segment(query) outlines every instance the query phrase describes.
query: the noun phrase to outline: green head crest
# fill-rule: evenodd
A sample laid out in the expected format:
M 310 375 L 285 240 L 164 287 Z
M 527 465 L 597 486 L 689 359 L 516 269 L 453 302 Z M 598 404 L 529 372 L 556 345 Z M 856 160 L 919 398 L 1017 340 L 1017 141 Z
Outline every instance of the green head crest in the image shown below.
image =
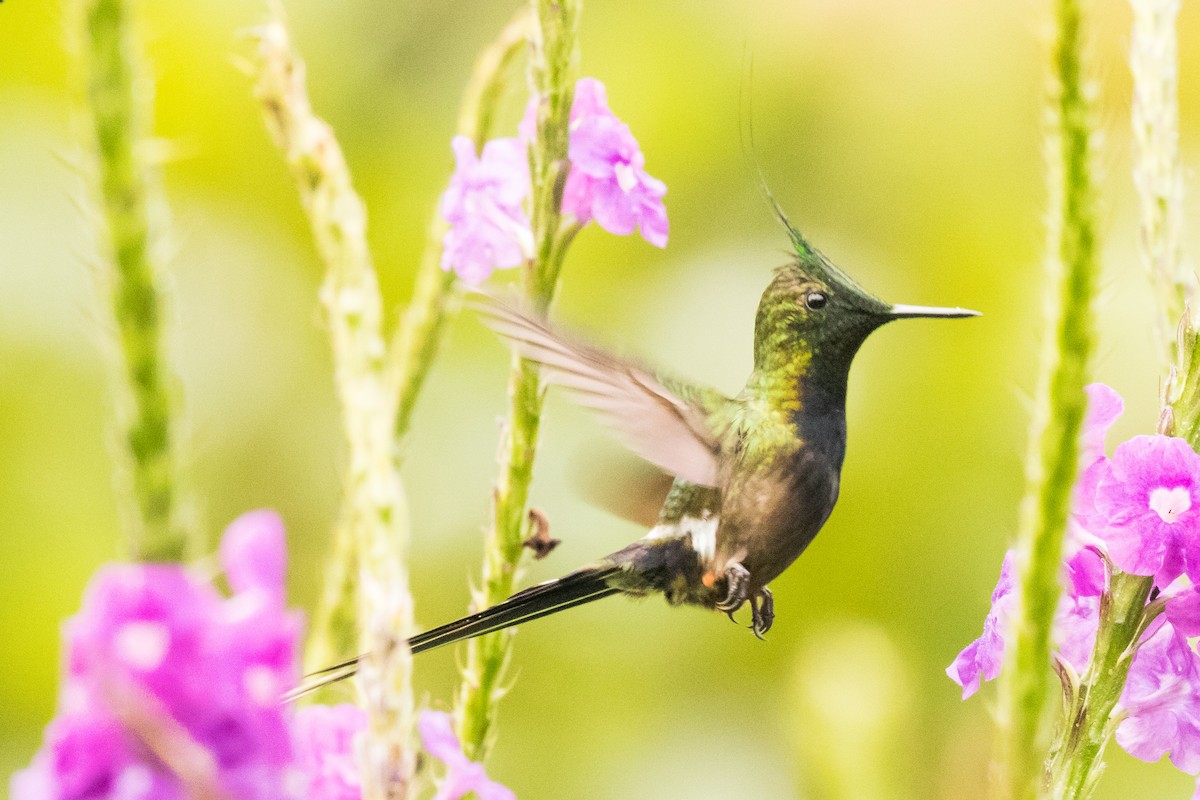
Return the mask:
M 760 300 L 756 326 L 755 347 L 756 362 L 778 347 L 798 346 L 836 361 L 844 360 L 847 364 L 870 333 L 887 322 L 906 317 L 973 317 L 978 313 L 961 309 L 892 305 L 871 294 L 808 242 L 788 220 L 769 193 L 768 198 L 787 232 L 795 250 L 794 258 L 776 270 L 774 278 Z

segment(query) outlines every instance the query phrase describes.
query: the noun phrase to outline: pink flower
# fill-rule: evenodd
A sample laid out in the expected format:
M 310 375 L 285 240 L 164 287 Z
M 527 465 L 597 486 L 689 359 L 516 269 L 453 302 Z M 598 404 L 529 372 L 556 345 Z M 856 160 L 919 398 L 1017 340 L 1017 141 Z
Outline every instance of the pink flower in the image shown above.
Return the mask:
M 297 680 L 296 649 L 302 621 L 283 606 L 284 542 L 282 524 L 272 512 L 254 512 L 235 520 L 221 549 L 222 562 L 234 593 L 228 600 L 181 566 L 160 564 L 108 565 L 97 572 L 85 593 L 82 609 L 65 626 L 66 668 L 58 718 L 47 727 L 45 745 L 30 767 L 12 778 L 13 799 L 169 800 L 199 793 L 197 787 L 251 800 L 285 799 L 292 758 L 288 710 L 280 705 L 279 696 Z
M 1080 455 L 1081 473 L 1076 483 L 1073 500 L 1075 521 L 1086 529 L 1089 520 L 1095 513 L 1095 492 L 1101 476 L 1107 468 L 1108 460 L 1105 454 L 1105 439 L 1108 431 L 1123 412 L 1124 407 L 1123 400 L 1117 392 L 1103 383 L 1093 383 L 1084 388 L 1089 401 L 1081 441 L 1081 451 Z M 1074 527 L 1074 534 L 1089 538 L 1087 532 Z
M 309 800 L 361 800 L 362 794 L 361 776 L 356 762 L 355 739 L 365 728 L 367 719 L 365 711 L 351 704 L 341 704 L 334 706 L 313 705 L 301 708 L 295 718 L 295 740 L 297 764 L 309 780 L 305 797 Z
M 1108 431 L 1124 411 L 1124 402 L 1120 395 L 1113 389 L 1105 384 L 1096 382 L 1085 387 L 1088 403 L 1081 443 L 1081 463 L 1085 469 L 1095 463 L 1105 458 L 1105 439 Z
M 1068 581 L 1068 592 L 1071 597 L 1081 598 L 1086 597 L 1100 597 L 1107 589 L 1108 577 L 1104 562 L 1098 551 L 1091 547 L 1083 547 L 1066 561 L 1066 574 Z
M 1005 554 L 999 579 L 991 597 L 992 605 L 984 623 L 983 633 L 979 638 L 962 650 L 946 671 L 948 676 L 963 689 L 962 700 L 967 699 L 979 690 L 982 681 L 989 681 L 998 676 L 1002 664 L 1007 626 L 1015 591 L 1014 552 L 1010 550 Z
M 604 229 L 616 235 L 628 235 L 639 229 L 645 241 L 661 248 L 666 246 L 668 235 L 668 220 L 662 199 L 666 192 L 666 185 L 644 171 L 644 157 L 636 140 L 625 123 L 618 119 L 608 107 L 605 88 L 597 79 L 584 78 L 577 81 L 570 119 L 568 154 L 572 167 L 564 188 L 562 210 L 584 224 L 593 219 Z
M 1127 715 L 1116 730 L 1116 740 L 1131 755 L 1145 761 L 1155 761 L 1169 752 L 1172 765 L 1189 774 L 1200 772 L 1200 659 L 1189 645 L 1184 635 L 1169 623 L 1163 623 L 1148 636 L 1144 638 L 1134 658 L 1119 705 Z
M 1067 590 L 1061 599 L 1057 610 L 1053 629 L 1059 657 L 1068 663 L 1078 674 L 1085 670 L 1093 651 L 1098 628 L 1101 597 L 1107 588 L 1107 573 L 1103 560 L 1097 551 L 1089 546 L 1077 551 L 1066 563 Z
M 432 756 L 446 765 L 446 776 L 433 800 L 458 800 L 472 793 L 480 800 L 516 800 L 515 794 L 506 787 L 489 779 L 482 765 L 469 759 L 462 751 L 460 743 L 453 731 L 450 715 L 442 712 L 426 711 L 419 716 L 418 727 L 423 748 Z
M 1094 549 L 1086 547 L 1077 551 L 1067 562 L 1065 570 L 1066 588 L 1057 608 L 1053 630 L 1058 656 L 1069 664 L 1078 673 L 1085 669 L 1092 653 L 1098 627 L 1100 598 L 1106 587 L 1107 577 L 1102 559 Z M 962 699 L 967 699 L 978 691 L 983 681 L 993 680 L 1000 672 L 1010 631 L 1008 626 L 1011 609 L 1017 593 L 1014 553 L 1011 549 L 1005 555 L 999 580 L 992 595 L 992 606 L 985 620 L 983 635 L 963 649 L 946 671 L 948 676 L 963 689 Z
M 462 280 L 476 285 L 487 278 L 494 269 L 517 267 L 532 255 L 533 245 L 530 223 L 522 204 L 531 190 L 525 146 L 516 138 L 502 138 L 487 142 L 480 157 L 476 157 L 474 145 L 467 137 L 457 136 L 451 141 L 456 160 L 456 169 L 441 202 L 442 215 L 451 225 L 443 240 L 442 268 L 447 271 L 454 270 Z
M 1064 567 L 1066 590 L 1056 611 L 1054 634 L 1059 656 L 1079 673 L 1085 669 L 1093 649 L 1098 626 L 1100 598 L 1107 589 L 1107 572 L 1100 550 L 1104 544 L 1083 526 L 1095 517 L 1095 495 L 1100 476 L 1110 465 L 1104 454 L 1104 441 L 1109 429 L 1123 411 L 1123 401 L 1117 393 L 1105 384 L 1093 383 L 1085 388 L 1088 398 L 1088 409 L 1081 438 L 1081 474 L 1075 488 L 1072 524 Z M 981 681 L 994 679 L 1000 672 L 1007 633 L 1007 623 L 1014 591 L 1013 552 L 1006 553 L 1000 579 L 992 596 L 992 607 L 985 621 L 983 635 L 963 650 L 947 670 L 947 674 L 963 688 L 963 700 L 978 691 Z
M 1179 631 L 1189 637 L 1200 636 L 1200 587 L 1191 586 L 1176 593 L 1166 599 L 1165 612 L 1167 620 Z
M 1089 525 L 1093 533 L 1105 540 L 1112 562 L 1126 573 L 1154 576 L 1158 586 L 1164 587 L 1185 571 L 1192 580 L 1200 580 L 1200 481 L 1200 459 L 1183 439 L 1160 436 L 1137 436 L 1119 446 L 1098 481 L 1095 496 L 1096 514 Z
M 219 557 L 231 589 L 236 593 L 263 592 L 275 601 L 283 602 L 286 570 L 286 533 L 282 519 L 273 511 L 264 509 L 245 513 L 234 520 L 226 529 L 219 545 Z

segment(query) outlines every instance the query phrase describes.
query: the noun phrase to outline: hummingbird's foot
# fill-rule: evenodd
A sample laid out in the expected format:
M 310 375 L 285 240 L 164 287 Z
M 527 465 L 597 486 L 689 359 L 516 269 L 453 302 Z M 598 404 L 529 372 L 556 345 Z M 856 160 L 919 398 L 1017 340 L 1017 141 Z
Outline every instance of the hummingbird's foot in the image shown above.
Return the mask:
M 757 638 L 762 639 L 772 626 L 775 615 L 773 608 L 773 595 L 769 588 L 764 587 L 749 597 L 752 613 L 752 623 L 751 628 Z
M 726 569 L 724 575 L 727 587 L 726 597 L 716 604 L 716 608 L 731 615 L 736 611 L 741 608 L 748 598 L 748 589 L 750 578 L 750 572 L 740 563 L 732 563 Z

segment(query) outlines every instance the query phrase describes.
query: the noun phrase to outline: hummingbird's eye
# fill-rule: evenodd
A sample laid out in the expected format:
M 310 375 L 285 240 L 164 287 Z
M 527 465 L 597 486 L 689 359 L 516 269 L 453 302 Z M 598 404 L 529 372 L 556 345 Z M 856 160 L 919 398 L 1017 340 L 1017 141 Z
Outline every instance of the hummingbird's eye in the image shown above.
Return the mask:
M 808 293 L 805 297 L 805 303 L 808 309 L 813 310 L 819 310 L 825 307 L 828 301 L 827 295 L 823 292 L 816 291 Z

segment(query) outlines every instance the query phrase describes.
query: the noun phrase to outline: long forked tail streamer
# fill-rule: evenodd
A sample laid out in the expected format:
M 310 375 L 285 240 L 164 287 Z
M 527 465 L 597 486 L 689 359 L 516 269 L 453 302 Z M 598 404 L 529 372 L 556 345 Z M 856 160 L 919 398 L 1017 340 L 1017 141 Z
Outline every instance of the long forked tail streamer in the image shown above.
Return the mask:
M 582 569 L 558 579 L 539 584 L 519 592 L 497 605 L 419 634 L 408 640 L 408 645 L 414 654 L 497 631 L 609 596 L 621 591 L 608 585 L 608 578 L 620 570 L 616 567 Z M 293 702 L 324 687 L 353 676 L 363 656 L 359 656 L 310 674 L 307 681 L 284 695 L 283 703 Z

